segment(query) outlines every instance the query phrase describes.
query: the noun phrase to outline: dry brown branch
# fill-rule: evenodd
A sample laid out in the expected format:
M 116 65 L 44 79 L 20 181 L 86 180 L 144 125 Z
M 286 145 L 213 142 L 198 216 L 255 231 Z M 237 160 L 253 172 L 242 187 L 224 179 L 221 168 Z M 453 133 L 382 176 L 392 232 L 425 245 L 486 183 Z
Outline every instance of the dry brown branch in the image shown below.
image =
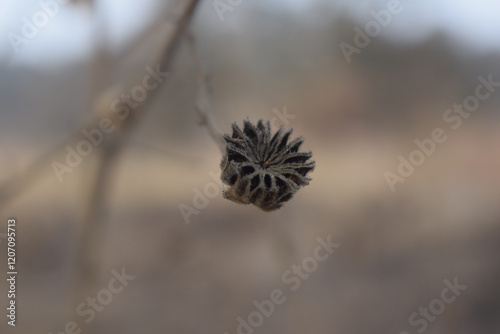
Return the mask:
M 110 101 L 118 98 L 120 93 L 127 91 L 138 83 L 142 82 L 142 78 L 133 78 L 128 82 L 110 87 L 96 98 L 101 103 L 95 103 L 91 119 L 83 128 L 98 128 L 100 121 L 105 117 L 111 119 L 117 130 L 107 136 L 101 145 L 97 147 L 94 157 L 98 161 L 97 170 L 90 187 L 87 212 L 81 230 L 77 247 L 75 263 L 76 270 L 75 295 L 77 302 L 86 295 L 98 279 L 106 226 L 104 217 L 106 206 L 107 191 L 112 181 L 112 172 L 120 152 L 125 148 L 126 141 L 122 139 L 135 128 L 153 102 L 156 97 L 160 95 L 161 89 L 157 89 L 149 92 L 148 97 L 124 119 L 120 121 L 110 108 Z M 24 171 L 14 176 L 0 186 L 0 205 L 4 205 L 35 183 L 43 173 L 50 169 L 51 163 L 57 159 L 67 145 L 74 145 L 83 139 L 81 132 L 77 131 L 66 139 L 44 154 Z M 178 1 L 179 8 L 176 18 L 172 19 L 170 14 L 165 14 L 168 18 L 167 22 L 170 28 L 164 38 L 164 43 L 157 55 L 154 64 L 159 64 L 160 71 L 168 71 L 173 60 L 175 52 L 184 31 L 192 18 L 199 0 Z M 101 82 L 107 82 L 106 78 L 102 78 L 101 70 L 108 65 L 102 47 L 97 53 L 94 70 L 96 74 L 93 81 Z M 164 33 L 166 24 L 158 25 Z M 94 94 L 99 94 L 97 89 Z
M 102 118 L 108 117 L 114 121 L 117 119 L 110 109 L 110 101 L 118 97 L 120 93 L 125 91 L 140 82 L 142 78 L 133 77 L 129 82 L 108 88 L 105 92 L 100 95 L 100 99 L 108 103 L 104 103 L 96 104 L 90 120 L 83 126 L 65 139 L 43 154 L 25 169 L 11 176 L 0 185 L 0 207 L 4 206 L 13 199 L 34 184 L 44 172 L 50 169 L 51 162 L 56 160 L 63 152 L 65 145 L 73 145 L 84 138 L 80 130 L 87 128 L 97 128 Z M 171 29 L 168 29 L 164 44 L 155 60 L 156 60 L 162 70 L 167 70 L 170 66 L 173 57 L 172 56 L 180 39 L 194 12 L 197 5 L 200 1 L 190 0 L 192 1 L 179 1 L 182 5 L 175 19 L 170 13 L 165 14 L 168 18 L 168 22 Z M 134 114 L 127 118 L 124 127 L 136 122 L 131 120 L 137 115 L 142 114 L 141 110 L 145 110 L 151 104 L 161 91 L 159 88 L 150 92 L 147 99 L 142 102 L 140 108 L 134 109 Z M 164 23 L 156 26 L 163 34 L 166 29 Z M 117 131 L 116 135 L 122 135 L 121 131 Z M 148 28 L 146 32 L 151 32 Z
M 109 189 L 112 181 L 112 171 L 117 159 L 125 144 L 126 133 L 133 131 L 140 119 L 142 119 L 147 108 L 151 105 L 154 98 L 161 90 L 157 89 L 152 91 L 147 98 L 124 119 L 110 137 L 99 146 L 99 165 L 90 194 L 88 210 L 83 225 L 77 249 L 77 258 L 75 262 L 77 273 L 77 286 L 76 295 L 78 300 L 84 297 L 85 293 L 96 282 L 99 275 L 101 253 L 106 227 L 106 220 L 104 219 L 106 203 L 106 193 Z M 185 3 L 178 20 L 174 25 L 172 31 L 167 38 L 157 61 L 162 71 L 168 69 L 172 61 L 175 51 L 183 32 L 189 23 L 194 13 L 195 8 L 199 1 L 193 0 Z M 116 115 L 112 114 L 105 103 L 99 103 L 97 108 L 103 108 L 95 114 L 116 120 Z M 138 81 L 134 81 L 125 87 L 129 88 Z
M 97 158 L 98 169 L 90 171 L 89 177 L 93 179 L 87 195 L 85 212 L 81 224 L 81 230 L 78 237 L 74 267 L 74 273 L 75 283 L 73 297 L 73 305 L 78 305 L 92 289 L 99 274 L 99 259 L 105 228 L 104 212 L 106 196 L 106 182 L 112 175 L 111 171 L 117 155 L 117 150 L 113 150 L 109 142 L 104 142 L 103 146 L 99 147 L 93 158 Z M 91 61 L 91 84 L 90 107 L 97 105 L 101 94 L 109 84 L 110 72 L 110 63 L 109 54 L 107 49 L 108 39 L 106 19 L 94 0 L 87 0 L 86 2 L 93 12 L 93 57 Z M 87 178 L 82 181 L 82 186 L 86 186 Z

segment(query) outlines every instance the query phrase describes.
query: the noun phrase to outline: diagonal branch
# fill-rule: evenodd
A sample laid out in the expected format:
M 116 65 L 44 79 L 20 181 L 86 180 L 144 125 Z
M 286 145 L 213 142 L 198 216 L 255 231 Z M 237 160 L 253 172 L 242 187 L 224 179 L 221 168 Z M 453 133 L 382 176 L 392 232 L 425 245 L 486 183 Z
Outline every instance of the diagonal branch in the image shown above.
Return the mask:
M 98 128 L 101 120 L 106 117 L 116 121 L 117 118 L 110 109 L 110 103 L 102 103 L 96 105 L 95 110 L 90 113 L 92 117 L 85 125 L 49 150 L 44 153 L 24 170 L 13 175 L 7 180 L 0 184 L 0 207 L 2 207 L 33 185 L 47 169 L 51 162 L 55 161 L 63 152 L 66 145 L 73 145 L 84 138 L 80 130 L 91 128 Z M 201 1 L 197 0 L 190 0 L 188 1 L 181 1 L 183 6 L 179 12 L 177 20 L 171 19 L 170 14 L 166 14 L 168 18 L 167 22 L 170 26 L 169 32 L 156 60 L 162 70 L 165 71 L 169 69 L 173 59 L 173 55 L 182 36 L 183 31 L 185 30 L 194 14 L 196 7 Z M 141 105 L 133 111 L 133 115 L 129 116 L 120 127 L 128 127 L 134 123 L 137 115 L 144 114 L 140 111 L 147 109 L 160 94 L 161 90 L 157 89 L 150 92 L 145 100 L 141 102 Z M 118 90 L 115 85 L 109 88 L 101 94 L 101 99 L 110 102 L 119 97 L 120 93 L 127 91 L 126 88 L 131 88 L 143 79 L 135 77 L 125 84 L 119 85 Z M 158 25 L 159 30 L 164 31 L 165 25 Z M 115 135 L 121 135 L 120 132 Z
M 160 88 L 150 92 L 145 100 L 136 108 L 131 111 L 129 116 L 123 119 L 115 131 L 99 147 L 99 165 L 90 194 L 88 212 L 84 224 L 77 253 L 76 265 L 78 272 L 78 282 L 95 282 L 98 272 L 98 265 L 101 254 L 102 241 L 105 233 L 105 225 L 104 212 L 106 200 L 106 193 L 110 187 L 110 183 L 112 179 L 112 170 L 121 151 L 125 145 L 126 133 L 130 133 L 136 127 L 139 120 L 143 118 L 145 112 L 152 103 L 155 97 L 159 96 Z M 192 0 L 188 2 L 184 2 L 184 6 L 178 19 L 169 35 L 157 61 L 162 71 L 168 69 L 171 64 L 180 40 L 193 15 L 199 0 Z M 97 115 L 106 115 L 111 119 L 118 119 L 111 110 L 107 110 L 110 104 L 100 103 L 102 110 L 98 110 Z M 84 287 L 84 283 L 78 284 Z

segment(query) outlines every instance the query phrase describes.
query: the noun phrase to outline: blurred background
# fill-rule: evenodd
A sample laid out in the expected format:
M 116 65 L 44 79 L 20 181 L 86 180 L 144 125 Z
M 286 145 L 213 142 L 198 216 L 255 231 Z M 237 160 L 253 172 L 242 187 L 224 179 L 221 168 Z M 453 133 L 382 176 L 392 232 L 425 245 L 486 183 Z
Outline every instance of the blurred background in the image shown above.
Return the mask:
M 6 221 L 11 217 L 17 218 L 18 316 L 16 329 L 6 325 L 7 281 L 0 280 L 2 311 L 1 332 L 32 333 L 71 333 L 66 324 L 74 320 L 81 333 L 395 333 L 460 333 L 489 334 L 500 332 L 500 86 L 454 129 L 445 117 L 448 110 L 476 93 L 480 77 L 500 82 L 500 3 L 492 0 L 466 1 L 384 1 L 310 0 L 200 1 L 190 24 L 199 60 L 210 74 L 213 116 L 220 130 L 228 133 L 232 122 L 271 119 L 275 129 L 282 124 L 305 138 L 303 150 L 311 150 L 317 167 L 311 174 L 313 181 L 277 212 L 267 213 L 222 199 L 219 175 L 220 152 L 204 127 L 200 127 L 194 105 L 198 99 L 200 70 L 185 37 L 176 46 L 166 78 L 154 91 L 151 103 L 142 102 L 130 113 L 135 125 L 113 133 L 59 181 L 53 162 L 65 163 L 68 144 L 75 150 L 82 129 L 91 130 L 91 120 L 102 118 L 96 106 L 113 106 L 113 96 L 123 91 L 122 84 L 143 85 L 142 80 L 158 63 L 158 55 L 189 1 L 23 1 L 3 0 L 0 4 L 0 211 L 0 261 L 3 273 L 6 266 Z M 418 148 L 414 141 L 429 139 L 435 128 L 442 128 L 447 138 L 407 177 L 392 188 L 385 179 L 388 171 L 397 175 L 399 164 Z M 282 275 L 314 254 L 318 238 L 329 238 L 340 246 L 292 291 Z M 274 289 L 282 290 L 287 299 L 255 326 L 237 328 L 258 310 L 253 302 L 267 300 Z M 468 287 L 451 303 L 439 303 L 446 279 Z M 113 276 L 123 270 L 134 277 L 120 293 L 106 294 Z M 103 305 L 92 320 L 76 313 L 79 305 L 94 297 Z M 420 310 L 431 307 L 427 317 Z

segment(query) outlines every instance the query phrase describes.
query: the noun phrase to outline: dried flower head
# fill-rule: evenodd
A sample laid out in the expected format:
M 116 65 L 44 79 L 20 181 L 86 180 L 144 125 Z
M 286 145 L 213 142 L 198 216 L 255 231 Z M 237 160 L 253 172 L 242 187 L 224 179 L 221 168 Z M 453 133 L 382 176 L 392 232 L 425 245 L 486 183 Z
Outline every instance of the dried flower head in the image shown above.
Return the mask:
M 271 138 L 270 123 L 259 120 L 256 126 L 248 121 L 244 121 L 244 126 L 241 130 L 234 122 L 232 126 L 232 135 L 224 135 L 225 153 L 221 162 L 221 179 L 228 186 L 223 193 L 224 197 L 235 202 L 245 204 L 253 204 L 265 211 L 271 211 L 279 209 L 286 202 L 302 187 L 308 184 L 311 179 L 306 175 L 315 168 L 315 161 L 307 161 L 312 157 L 312 152 L 298 152 L 303 140 L 302 136 L 287 143 L 293 130 L 285 131 L 282 126 Z

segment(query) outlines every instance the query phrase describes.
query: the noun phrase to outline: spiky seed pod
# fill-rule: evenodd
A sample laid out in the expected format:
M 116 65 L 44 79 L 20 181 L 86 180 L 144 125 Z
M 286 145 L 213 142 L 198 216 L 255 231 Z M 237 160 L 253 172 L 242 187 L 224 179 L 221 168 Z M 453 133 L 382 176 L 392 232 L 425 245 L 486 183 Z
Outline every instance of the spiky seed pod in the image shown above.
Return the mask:
M 236 123 L 232 123 L 232 135 L 224 135 L 225 153 L 221 162 L 222 173 L 221 178 L 224 184 L 228 186 L 223 192 L 224 197 L 235 202 L 245 204 L 253 204 L 266 212 L 279 209 L 285 202 L 289 201 L 300 188 L 308 184 L 311 179 L 306 175 L 315 168 L 315 161 L 308 161 L 312 156 L 312 152 L 298 152 L 304 138 L 299 137 L 288 143 L 292 130 L 285 131 L 282 126 L 272 137 L 269 121 L 264 122 L 260 119 L 256 125 L 244 120 L 244 126 L 241 130 Z

